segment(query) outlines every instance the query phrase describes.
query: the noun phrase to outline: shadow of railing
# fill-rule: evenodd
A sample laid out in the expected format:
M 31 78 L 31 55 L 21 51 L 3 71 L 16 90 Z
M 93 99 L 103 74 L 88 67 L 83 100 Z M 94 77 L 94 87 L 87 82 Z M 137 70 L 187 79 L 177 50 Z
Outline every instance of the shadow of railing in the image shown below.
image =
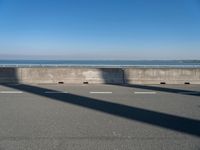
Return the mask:
M 121 86 L 125 86 L 134 88 L 138 88 L 146 90 L 152 90 L 162 92 L 164 92 L 176 94 L 186 95 L 193 96 L 200 96 L 200 92 L 198 91 L 181 89 L 173 88 L 164 87 L 156 86 L 148 85 L 132 84 L 125 84 Z
M 189 90 L 183 89 L 185 90 L 181 89 L 165 87 L 155 86 L 150 85 L 136 84 L 131 84 L 130 85 L 129 80 L 126 73 L 124 69 L 115 69 L 119 78 L 118 82 L 114 82 L 113 83 L 112 78 L 108 77 L 111 75 L 105 73 L 105 69 L 100 68 L 99 70 L 101 71 L 101 76 L 104 81 L 105 84 L 109 84 L 114 85 L 123 86 L 135 88 L 138 88 L 146 90 L 151 90 L 163 92 L 177 94 L 183 95 L 196 96 L 200 96 L 200 91 Z
M 168 129 L 179 132 L 184 133 L 195 136 L 200 137 L 200 121 L 198 120 L 187 118 L 169 114 L 148 110 L 142 108 L 138 108 L 133 106 L 129 106 L 121 104 L 111 102 L 82 96 L 68 93 L 59 93 L 49 94 L 44 92 L 49 91 L 59 92 L 54 90 L 25 84 L 17 85 L 4 84 L 4 86 L 15 89 L 27 92 L 33 94 L 45 97 L 50 99 L 59 101 L 90 109 L 114 116 L 125 118 L 131 120 L 140 122 Z

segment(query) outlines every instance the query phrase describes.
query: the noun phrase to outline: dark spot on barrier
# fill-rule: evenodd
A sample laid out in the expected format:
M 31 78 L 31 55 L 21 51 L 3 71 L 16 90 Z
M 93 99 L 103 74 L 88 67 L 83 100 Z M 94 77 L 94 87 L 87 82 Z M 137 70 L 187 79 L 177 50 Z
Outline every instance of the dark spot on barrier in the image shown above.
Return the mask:
M 58 84 L 64 84 L 64 82 L 58 82 Z
M 82 83 L 84 84 L 89 84 L 89 83 L 85 81 L 85 82 Z
M 191 82 L 186 82 L 183 84 L 189 85 L 190 83 Z
M 166 82 L 160 82 L 160 84 L 166 84 Z

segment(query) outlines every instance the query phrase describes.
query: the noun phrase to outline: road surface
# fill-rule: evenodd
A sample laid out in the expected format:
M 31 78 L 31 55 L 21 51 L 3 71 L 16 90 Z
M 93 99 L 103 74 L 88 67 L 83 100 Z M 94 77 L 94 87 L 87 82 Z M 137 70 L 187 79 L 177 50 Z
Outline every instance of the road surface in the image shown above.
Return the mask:
M 83 149 L 88 150 L 100 149 L 119 150 L 124 149 L 129 150 L 179 150 L 200 150 L 200 85 L 128 85 L 124 86 L 120 85 L 64 85 L 36 85 L 14 84 L 7 84 L 5 85 L 0 85 L 0 150 L 58 150 L 75 149 L 79 150 Z

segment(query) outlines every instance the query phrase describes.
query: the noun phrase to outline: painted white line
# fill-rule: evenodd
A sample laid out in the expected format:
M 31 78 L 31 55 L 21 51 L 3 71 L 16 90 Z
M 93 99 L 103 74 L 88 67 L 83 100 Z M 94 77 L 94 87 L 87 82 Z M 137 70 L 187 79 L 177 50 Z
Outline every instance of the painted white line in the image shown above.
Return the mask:
M 7 94 L 20 93 L 24 93 L 21 91 L 0 91 L 0 93 Z
M 69 93 L 67 92 L 55 91 L 45 91 L 45 93 L 53 94 L 62 93 Z
M 90 92 L 90 94 L 112 94 L 112 92 Z
M 134 92 L 134 94 L 156 94 L 156 92 Z

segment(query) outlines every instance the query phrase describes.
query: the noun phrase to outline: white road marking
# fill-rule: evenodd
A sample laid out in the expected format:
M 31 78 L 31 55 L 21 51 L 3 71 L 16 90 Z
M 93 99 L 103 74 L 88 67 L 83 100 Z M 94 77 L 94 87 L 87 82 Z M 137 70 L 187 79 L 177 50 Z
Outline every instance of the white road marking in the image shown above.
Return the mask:
M 56 91 L 45 91 L 45 93 L 53 94 L 60 93 L 67 93 L 69 92 Z
M 16 94 L 20 93 L 24 93 L 21 91 L 0 91 L 0 93 L 5 94 L 9 94 L 18 93 Z
M 112 92 L 90 92 L 90 94 L 112 94 Z
M 156 94 L 156 92 L 141 92 L 137 91 L 139 92 L 134 92 L 134 94 Z

